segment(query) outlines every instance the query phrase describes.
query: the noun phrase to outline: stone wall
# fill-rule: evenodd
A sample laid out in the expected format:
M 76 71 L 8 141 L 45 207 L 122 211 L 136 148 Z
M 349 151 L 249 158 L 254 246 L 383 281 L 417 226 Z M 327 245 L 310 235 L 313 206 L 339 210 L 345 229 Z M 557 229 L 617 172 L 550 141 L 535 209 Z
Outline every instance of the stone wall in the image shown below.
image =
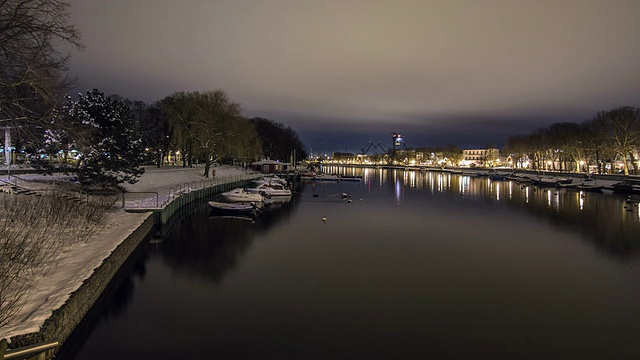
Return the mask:
M 74 330 L 89 310 L 99 298 L 124 263 L 151 231 L 153 227 L 153 218 L 150 213 L 141 226 L 126 238 L 103 262 L 93 273 L 69 298 L 61 307 L 54 311 L 50 317 L 43 324 L 39 332 L 30 334 L 16 336 L 11 339 L 11 348 L 16 348 L 42 342 L 55 340 L 64 342 Z M 55 351 L 51 351 L 48 357 L 52 357 Z

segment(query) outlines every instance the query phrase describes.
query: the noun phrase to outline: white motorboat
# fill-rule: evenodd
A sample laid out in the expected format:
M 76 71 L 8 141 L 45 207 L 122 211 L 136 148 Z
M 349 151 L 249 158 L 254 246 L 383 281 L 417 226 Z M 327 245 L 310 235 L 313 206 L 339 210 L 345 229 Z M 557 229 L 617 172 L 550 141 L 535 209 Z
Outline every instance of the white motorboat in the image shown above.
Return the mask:
M 256 181 L 257 183 L 278 184 L 285 186 L 288 186 L 287 180 L 274 175 L 272 176 L 266 176 L 261 179 Z
M 225 203 L 213 201 L 209 201 L 208 204 L 212 210 L 220 214 L 246 215 L 254 215 L 260 210 L 255 203 L 246 204 L 230 203 Z
M 226 200 L 230 202 L 263 202 L 263 196 L 258 193 L 247 192 L 242 188 L 237 188 L 230 191 L 221 194 L 224 198 Z
M 291 196 L 292 194 L 291 190 L 285 185 L 278 183 L 272 182 L 268 183 L 262 182 L 255 187 L 251 188 L 246 188 L 245 191 L 253 193 L 259 194 L 267 198 L 277 196 Z

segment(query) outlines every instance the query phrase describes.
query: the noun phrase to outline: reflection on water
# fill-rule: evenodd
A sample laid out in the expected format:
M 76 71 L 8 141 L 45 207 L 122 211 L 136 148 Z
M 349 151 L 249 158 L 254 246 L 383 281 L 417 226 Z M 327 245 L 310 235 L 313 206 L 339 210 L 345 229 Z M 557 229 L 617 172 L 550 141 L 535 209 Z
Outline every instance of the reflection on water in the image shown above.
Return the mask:
M 637 203 L 627 204 L 624 197 L 613 194 L 592 193 L 570 189 L 538 188 L 529 184 L 523 185 L 510 181 L 493 181 L 489 178 L 464 176 L 442 172 L 396 169 L 388 171 L 393 179 L 394 190 L 397 203 L 401 202 L 407 190 L 429 191 L 433 194 L 440 193 L 467 198 L 504 203 L 514 210 L 526 212 L 532 216 L 543 218 L 557 226 L 577 229 L 592 241 L 596 248 L 618 257 L 633 256 L 640 248 L 640 212 Z M 351 174 L 363 176 L 365 183 L 376 181 L 382 187 L 384 183 L 381 169 L 377 174 L 368 169 L 357 169 L 335 166 L 331 166 L 326 171 L 340 173 L 348 169 Z
M 633 359 L 638 356 L 640 282 L 637 276 L 640 221 L 637 204 L 627 204 L 622 197 L 566 190 L 548 189 L 438 172 L 371 169 L 345 169 L 336 167 L 325 171 L 364 176 L 362 182 L 300 183 L 292 200 L 253 221 L 210 218 L 206 205 L 177 222 L 162 242 L 144 247 L 131 271 L 94 311 L 98 320 L 83 325 L 82 335 L 65 346 L 68 359 L 210 358 L 223 359 L 415 359 L 420 358 L 495 359 L 598 358 Z M 341 193 L 348 193 L 354 202 L 343 201 Z

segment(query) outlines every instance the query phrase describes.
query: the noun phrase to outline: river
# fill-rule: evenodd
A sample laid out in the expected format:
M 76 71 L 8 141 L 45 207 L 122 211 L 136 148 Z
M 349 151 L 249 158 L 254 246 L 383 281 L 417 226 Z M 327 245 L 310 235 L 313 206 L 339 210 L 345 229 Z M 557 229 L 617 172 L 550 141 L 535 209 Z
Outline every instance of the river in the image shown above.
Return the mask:
M 396 170 L 335 168 L 330 170 L 363 176 L 363 182 L 301 183 L 296 186 L 297 196 L 253 221 L 210 217 L 206 203 L 178 223 L 163 237 L 142 246 L 59 354 L 64 359 L 577 359 L 639 359 L 640 353 L 640 216 L 637 203 L 628 204 L 623 197 L 613 194 L 584 193 L 573 190 L 540 189 L 513 183 L 444 173 Z M 348 193 L 352 202 L 343 200 L 341 194 Z

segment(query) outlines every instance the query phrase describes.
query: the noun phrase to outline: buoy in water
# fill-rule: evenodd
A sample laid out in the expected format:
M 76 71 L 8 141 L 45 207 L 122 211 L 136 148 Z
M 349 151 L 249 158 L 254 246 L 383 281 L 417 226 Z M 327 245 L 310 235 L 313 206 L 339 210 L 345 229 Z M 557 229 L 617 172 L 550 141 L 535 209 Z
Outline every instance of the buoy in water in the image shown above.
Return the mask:
M 323 216 L 322 219 L 323 222 L 326 222 L 327 220 L 326 216 Z

